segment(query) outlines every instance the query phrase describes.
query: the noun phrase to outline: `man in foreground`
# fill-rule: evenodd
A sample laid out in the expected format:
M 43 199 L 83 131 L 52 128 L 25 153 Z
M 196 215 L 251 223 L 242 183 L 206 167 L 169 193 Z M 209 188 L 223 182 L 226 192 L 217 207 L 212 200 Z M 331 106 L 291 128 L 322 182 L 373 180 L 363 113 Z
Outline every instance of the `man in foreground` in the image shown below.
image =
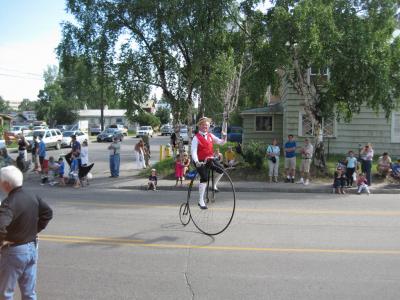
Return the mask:
M 0 261 L 0 299 L 12 299 L 17 281 L 18 282 L 22 299 L 37 299 L 36 294 L 36 276 L 37 272 L 38 248 L 37 234 L 44 229 L 52 218 L 52 210 L 40 197 L 31 195 L 23 190 L 23 176 L 20 170 L 13 166 L 0 168 L 0 188 L 8 196 L 1 202 L 0 209 L 0 250 L 1 254 Z

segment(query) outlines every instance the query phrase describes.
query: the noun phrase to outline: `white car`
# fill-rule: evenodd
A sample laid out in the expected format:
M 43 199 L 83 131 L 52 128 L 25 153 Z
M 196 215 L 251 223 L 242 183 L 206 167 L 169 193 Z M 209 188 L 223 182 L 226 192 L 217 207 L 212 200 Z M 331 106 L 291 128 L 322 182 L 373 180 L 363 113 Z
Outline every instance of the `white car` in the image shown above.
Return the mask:
M 179 134 L 181 139 L 184 145 L 185 144 L 189 144 L 188 128 L 186 127 L 182 127 L 180 130 Z
M 27 134 L 25 133 L 31 132 L 31 131 L 28 126 L 20 125 L 15 125 L 17 126 L 13 126 L 9 132 L 13 134 L 14 136 L 18 136 L 17 135 L 22 133 Z
M 152 137 L 154 133 L 152 126 L 140 126 L 137 132 L 136 137 L 141 137 L 145 135 L 150 135 L 148 136 Z
M 61 144 L 62 147 L 71 147 L 72 145 L 72 140 L 71 136 L 74 135 L 76 136 L 76 140 L 80 143 L 82 144 L 83 141 L 88 141 L 88 137 L 87 134 L 83 133 L 84 132 L 77 130 L 73 130 L 75 131 L 65 131 L 63 132 L 63 136 Z
M 25 135 L 26 140 L 29 142 L 30 146 L 31 147 L 33 143 L 33 137 L 40 136 L 42 136 L 47 149 L 48 148 L 53 147 L 58 150 L 61 149 L 62 138 L 63 138 L 61 131 L 58 129 L 45 129 L 41 130 L 35 130 Z

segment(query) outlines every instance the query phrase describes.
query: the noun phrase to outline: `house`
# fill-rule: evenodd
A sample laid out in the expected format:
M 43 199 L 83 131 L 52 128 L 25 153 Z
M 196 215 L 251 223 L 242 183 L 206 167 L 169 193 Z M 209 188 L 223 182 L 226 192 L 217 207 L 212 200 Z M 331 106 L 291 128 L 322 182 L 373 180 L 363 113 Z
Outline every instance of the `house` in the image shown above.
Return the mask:
M 279 144 L 283 144 L 287 139 L 287 134 L 293 134 L 297 142 L 299 147 L 301 147 L 305 137 L 314 137 L 314 124 L 307 115 L 304 110 L 304 97 L 298 93 L 288 81 L 283 80 L 280 93 L 280 99 L 271 103 L 265 107 L 249 109 L 241 112 L 243 120 L 243 144 L 255 141 L 266 143 L 270 143 L 273 138 L 277 138 Z M 333 116 L 323 120 L 323 135 L 325 143 L 325 153 L 346 154 L 350 149 L 357 153 L 360 146 L 368 143 L 372 143 L 376 156 L 380 155 L 384 152 L 388 152 L 392 157 L 400 157 L 400 111 L 396 111 L 392 113 L 389 119 L 386 119 L 384 113 L 377 113 L 365 107 L 358 114 L 353 116 L 352 120 L 348 123 L 344 121 L 339 121 Z
M 126 110 L 122 109 L 110 109 L 106 106 L 103 111 L 104 119 L 104 126 L 106 127 L 112 124 L 123 124 L 127 125 L 129 123 L 127 118 L 125 114 L 126 114 Z M 84 109 L 78 111 L 79 121 L 87 121 L 91 125 L 100 125 L 100 119 L 101 113 L 100 109 Z

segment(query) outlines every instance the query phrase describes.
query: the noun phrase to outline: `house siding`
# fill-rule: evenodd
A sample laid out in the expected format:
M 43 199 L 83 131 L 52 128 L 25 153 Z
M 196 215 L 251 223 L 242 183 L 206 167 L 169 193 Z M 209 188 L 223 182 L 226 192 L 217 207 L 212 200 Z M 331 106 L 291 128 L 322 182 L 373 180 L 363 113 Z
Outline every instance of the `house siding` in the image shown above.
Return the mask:
M 278 113 L 272 114 L 264 113 L 266 114 L 242 115 L 243 119 L 243 144 L 249 143 L 251 141 L 266 143 L 270 143 L 273 138 L 277 138 L 281 143 L 281 139 L 283 132 L 283 115 Z M 273 116 L 273 132 L 259 131 L 261 132 L 255 130 L 255 122 L 256 116 Z

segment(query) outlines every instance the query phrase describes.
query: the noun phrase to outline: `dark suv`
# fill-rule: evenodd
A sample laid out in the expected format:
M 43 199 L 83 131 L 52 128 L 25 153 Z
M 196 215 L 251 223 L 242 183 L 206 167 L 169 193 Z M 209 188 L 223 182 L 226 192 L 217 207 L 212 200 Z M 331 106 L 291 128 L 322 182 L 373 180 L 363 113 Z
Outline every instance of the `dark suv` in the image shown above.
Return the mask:
M 228 126 L 227 139 L 228 141 L 233 142 L 242 143 L 242 135 L 243 131 L 242 127 L 238 126 Z M 212 132 L 216 137 L 221 138 L 221 134 L 222 128 L 219 126 L 216 127 L 215 126 Z

